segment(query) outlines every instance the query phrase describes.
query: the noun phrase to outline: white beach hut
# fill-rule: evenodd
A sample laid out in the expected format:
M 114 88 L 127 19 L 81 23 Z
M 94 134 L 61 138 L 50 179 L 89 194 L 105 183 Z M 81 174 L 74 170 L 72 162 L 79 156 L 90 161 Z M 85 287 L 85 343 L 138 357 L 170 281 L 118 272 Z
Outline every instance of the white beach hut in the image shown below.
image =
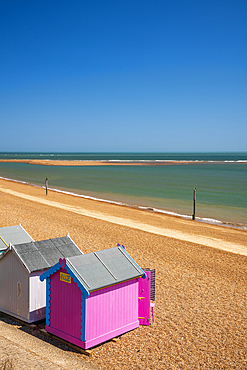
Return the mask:
M 40 281 L 39 276 L 45 271 L 57 263 L 60 258 L 67 258 L 83 254 L 69 236 L 34 242 L 30 242 L 16 245 L 10 245 L 0 256 L 0 311 L 4 312 L 29 323 L 45 318 L 46 312 L 46 287 L 45 282 Z

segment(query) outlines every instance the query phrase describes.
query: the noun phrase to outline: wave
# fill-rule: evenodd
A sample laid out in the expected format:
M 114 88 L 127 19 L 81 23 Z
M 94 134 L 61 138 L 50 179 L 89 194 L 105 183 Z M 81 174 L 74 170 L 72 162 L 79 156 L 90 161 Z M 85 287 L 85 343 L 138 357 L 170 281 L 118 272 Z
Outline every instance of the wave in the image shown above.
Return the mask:
M 108 160 L 87 160 L 90 161 L 96 161 L 110 163 L 153 163 L 157 162 L 178 163 L 247 163 L 247 160 L 220 160 L 193 160 L 167 159 L 152 159 L 148 160 L 144 159 L 145 160 L 137 159 L 130 159 L 132 160 L 124 159 L 110 159 Z

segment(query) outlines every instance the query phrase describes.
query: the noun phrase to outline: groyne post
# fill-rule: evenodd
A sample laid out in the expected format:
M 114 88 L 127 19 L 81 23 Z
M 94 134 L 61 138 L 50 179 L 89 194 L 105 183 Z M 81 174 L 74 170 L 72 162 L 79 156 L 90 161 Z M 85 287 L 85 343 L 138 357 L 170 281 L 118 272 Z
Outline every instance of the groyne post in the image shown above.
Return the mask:
M 193 193 L 193 209 L 192 220 L 195 220 L 195 213 L 196 199 L 196 188 L 195 186 Z
M 48 178 L 46 178 L 45 181 L 46 193 L 46 197 L 48 193 Z

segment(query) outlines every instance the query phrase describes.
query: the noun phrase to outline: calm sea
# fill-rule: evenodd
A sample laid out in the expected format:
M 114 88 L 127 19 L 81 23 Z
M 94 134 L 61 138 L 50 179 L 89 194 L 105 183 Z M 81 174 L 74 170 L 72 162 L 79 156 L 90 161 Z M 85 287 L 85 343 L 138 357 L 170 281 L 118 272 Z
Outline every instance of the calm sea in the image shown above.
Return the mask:
M 197 161 L 197 163 L 179 164 L 171 164 L 164 166 L 90 166 L 84 167 L 42 166 L 19 163 L 0 163 L 0 173 L 1 177 L 43 186 L 47 176 L 49 188 L 85 196 L 149 209 L 155 211 L 181 215 L 183 217 L 191 217 L 193 210 L 193 190 L 196 186 L 196 219 L 204 222 L 217 223 L 247 228 L 247 152 L 243 153 L 0 153 L 0 159 L 22 159 L 102 160 L 117 162 L 125 161 L 158 162 L 162 160 L 171 161 Z

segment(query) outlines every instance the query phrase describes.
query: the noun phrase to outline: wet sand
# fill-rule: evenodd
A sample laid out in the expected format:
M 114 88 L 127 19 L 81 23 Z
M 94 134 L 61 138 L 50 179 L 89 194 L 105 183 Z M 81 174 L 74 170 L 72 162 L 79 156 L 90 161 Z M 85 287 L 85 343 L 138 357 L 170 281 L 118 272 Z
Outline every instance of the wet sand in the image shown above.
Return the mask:
M 50 191 L 45 196 L 45 189 L 4 180 L 0 180 L 0 192 L 1 206 L 0 227 L 21 224 L 35 240 L 39 240 L 67 235 L 68 233 L 84 253 L 112 247 L 121 243 L 141 267 L 156 268 L 156 305 L 154 310 L 155 322 L 151 327 L 141 327 L 124 335 L 115 343 L 109 342 L 98 347 L 93 351 L 93 356 L 85 360 L 104 369 L 189 369 L 197 368 L 245 369 L 247 365 L 246 345 L 247 319 L 247 231 L 231 228 L 199 223 L 194 221 L 86 199 Z

